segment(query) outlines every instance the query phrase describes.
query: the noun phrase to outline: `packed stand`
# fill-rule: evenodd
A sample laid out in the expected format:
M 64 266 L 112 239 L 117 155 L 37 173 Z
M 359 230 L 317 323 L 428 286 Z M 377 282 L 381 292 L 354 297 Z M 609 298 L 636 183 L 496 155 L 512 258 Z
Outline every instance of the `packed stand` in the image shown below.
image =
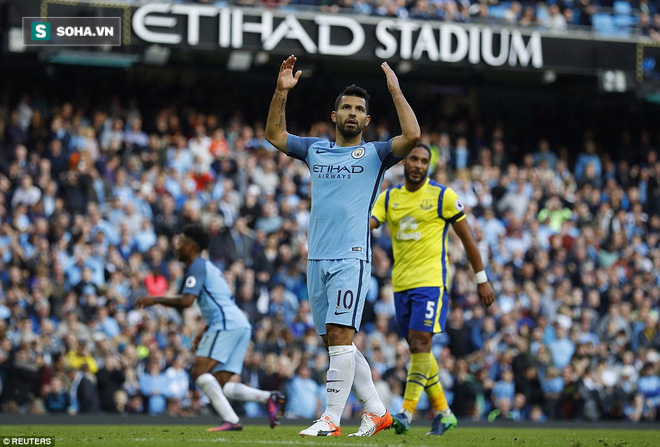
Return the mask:
M 147 119 L 137 103 L 112 102 L 108 107 L 92 110 L 64 102 L 45 107 L 45 99 L 25 96 L 0 118 L 3 147 L 0 171 L 0 402 L 3 413 L 95 413 L 195 415 L 212 411 L 187 374 L 191 363 L 190 344 L 204 324 L 196 307 L 180 312 L 158 306 L 143 311 L 132 308 L 136 297 L 146 294 L 166 295 L 178 292 L 184 271 L 173 255 L 173 236 L 188 222 L 201 222 L 211 231 L 210 259 L 223 269 L 237 301 L 253 324 L 253 339 L 240 380 L 253 387 L 288 392 L 287 417 L 310 419 L 320 414 L 328 359 L 312 324 L 306 285 L 306 236 L 309 218 L 310 173 L 305 165 L 274 150 L 264 139 L 263 122 L 246 123 L 239 112 L 223 123 L 216 115 L 167 107 Z M 598 142 L 587 133 L 577 157 L 543 139 L 519 160 L 509 160 L 510 141 L 503 127 L 476 125 L 424 130 L 423 140 L 433 148 L 432 178 L 455 189 L 462 198 L 498 299 L 487 312 L 480 306 L 472 274 L 457 238 L 450 238 L 451 309 L 445 334 L 434 337 L 433 351 L 441 367 L 441 381 L 458 418 L 544 421 L 548 419 L 598 419 L 657 420 L 660 400 L 660 203 L 658 145 L 649 132 L 621 135 L 622 160 L 600 152 Z M 397 336 L 391 281 L 391 241 L 386 229 L 374 231 L 372 276 L 361 331 L 354 340 L 371 364 L 377 389 L 390 412 L 400 410 L 409 354 L 406 342 Z M 329 123 L 319 122 L 311 126 L 307 135 L 333 137 Z M 387 172 L 383 188 L 403 181 L 401 164 Z M 248 417 L 264 415 L 259 405 L 235 404 Z M 368 139 L 388 139 L 387 127 L 375 124 Z M 361 405 L 352 397 L 345 416 L 357 416 Z M 424 397 L 417 409 L 430 410 Z
M 237 4 L 241 6 L 276 8 L 285 11 L 320 8 L 322 12 L 333 13 L 354 14 L 387 18 L 427 20 L 462 23 L 489 24 L 507 26 L 513 25 L 527 28 L 559 33 L 564 33 L 570 31 L 592 31 L 601 36 L 615 37 L 641 36 L 656 40 L 660 39 L 660 9 L 657 1 L 641 0 L 586 0 L 548 1 L 450 0 L 446 1 L 432 0 L 284 0 L 280 1 L 238 0 L 234 2 L 203 0 L 198 0 L 199 3 L 213 3 L 217 5 Z
M 330 13 L 352 14 L 385 18 L 428 20 L 447 22 L 485 24 L 508 26 L 512 25 L 558 33 L 573 31 L 592 31 L 597 35 L 604 37 L 638 37 L 660 40 L 660 10 L 658 2 L 653 0 L 550 0 L 546 1 L 454 0 L 186 0 L 187 3 L 211 4 L 220 7 L 233 6 L 265 8 L 288 12 L 308 10 Z M 137 0 L 115 0 L 135 4 Z

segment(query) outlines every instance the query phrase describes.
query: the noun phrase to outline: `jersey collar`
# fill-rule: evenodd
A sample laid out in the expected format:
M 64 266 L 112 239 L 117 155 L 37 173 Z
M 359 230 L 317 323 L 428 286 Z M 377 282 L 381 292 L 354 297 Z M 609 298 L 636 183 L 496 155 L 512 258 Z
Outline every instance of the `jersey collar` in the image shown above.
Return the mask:
M 430 177 L 429 179 L 428 175 L 424 183 L 420 188 L 415 191 L 411 191 L 406 188 L 405 180 L 404 183 L 402 185 L 402 189 L 411 194 L 413 194 L 417 193 L 425 188 L 430 182 Z

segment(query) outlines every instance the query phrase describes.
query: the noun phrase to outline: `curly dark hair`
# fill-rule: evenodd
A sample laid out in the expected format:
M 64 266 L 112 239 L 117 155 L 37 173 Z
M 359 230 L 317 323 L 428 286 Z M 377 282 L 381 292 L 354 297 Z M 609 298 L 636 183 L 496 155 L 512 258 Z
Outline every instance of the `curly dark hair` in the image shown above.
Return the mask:
M 207 249 L 209 245 L 210 239 L 209 235 L 202 225 L 198 224 L 186 224 L 182 230 L 182 234 L 187 237 L 194 241 L 198 246 L 200 251 Z

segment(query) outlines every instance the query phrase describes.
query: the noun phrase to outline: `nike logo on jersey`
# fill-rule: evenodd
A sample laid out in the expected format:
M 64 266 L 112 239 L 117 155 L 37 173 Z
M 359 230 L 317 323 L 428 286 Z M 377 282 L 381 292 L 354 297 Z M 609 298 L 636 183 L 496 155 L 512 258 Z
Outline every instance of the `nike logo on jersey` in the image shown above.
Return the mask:
M 331 151 L 327 150 L 323 150 L 317 149 L 316 152 L 318 154 L 327 153 Z
M 335 315 L 337 316 L 349 313 L 350 311 L 341 312 L 335 311 L 334 314 Z

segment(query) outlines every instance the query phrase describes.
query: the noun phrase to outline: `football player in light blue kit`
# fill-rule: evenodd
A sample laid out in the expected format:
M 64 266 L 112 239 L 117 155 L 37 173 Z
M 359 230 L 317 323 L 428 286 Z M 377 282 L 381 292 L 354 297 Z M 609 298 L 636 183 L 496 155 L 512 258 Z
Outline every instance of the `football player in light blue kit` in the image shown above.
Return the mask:
M 190 376 L 210 400 L 214 408 L 223 419 L 224 423 L 207 431 L 219 431 L 242 430 L 242 424 L 226 398 L 247 401 L 256 401 L 265 404 L 270 421 L 271 428 L 277 424 L 283 412 L 286 399 L 282 393 L 264 391 L 249 387 L 243 384 L 229 381 L 232 375 L 241 373 L 246 350 L 250 341 L 252 330 L 250 323 L 241 309 L 236 304 L 223 274 L 214 264 L 200 256 L 202 251 L 208 248 L 209 240 L 208 234 L 201 225 L 192 224 L 184 227 L 175 244 L 176 255 L 186 266 L 185 280 L 180 294 L 173 297 L 144 296 L 137 299 L 135 306 L 141 308 L 157 304 L 178 308 L 190 307 L 196 299 L 207 325 L 204 331 L 198 335 L 193 346 L 196 350 L 194 363 Z
M 317 333 L 321 335 L 330 355 L 326 392 L 327 405 L 324 414 L 308 428 L 299 433 L 305 436 L 341 436 L 340 417 L 351 389 L 366 409 L 357 436 L 371 436 L 392 424 L 392 419 L 377 395 L 368 363 L 353 343 L 354 332 L 359 330 L 371 267 L 369 219 L 371 210 L 378 195 L 384 172 L 408 154 L 420 137 L 420 129 L 415 116 L 400 88 L 397 77 L 387 63 L 381 64 L 399 119 L 402 133 L 386 142 L 363 142 L 363 131 L 370 121 L 368 92 L 354 85 L 347 87 L 337 98 L 331 117 L 336 129 L 336 142 L 318 138 L 303 138 L 289 134 L 286 130 L 285 108 L 289 91 L 296 85 L 302 72 L 294 72 L 296 57 L 291 54 L 281 65 L 266 125 L 266 138 L 279 150 L 306 163 L 311 171 L 312 185 L 312 204 L 308 240 L 308 290 Z

